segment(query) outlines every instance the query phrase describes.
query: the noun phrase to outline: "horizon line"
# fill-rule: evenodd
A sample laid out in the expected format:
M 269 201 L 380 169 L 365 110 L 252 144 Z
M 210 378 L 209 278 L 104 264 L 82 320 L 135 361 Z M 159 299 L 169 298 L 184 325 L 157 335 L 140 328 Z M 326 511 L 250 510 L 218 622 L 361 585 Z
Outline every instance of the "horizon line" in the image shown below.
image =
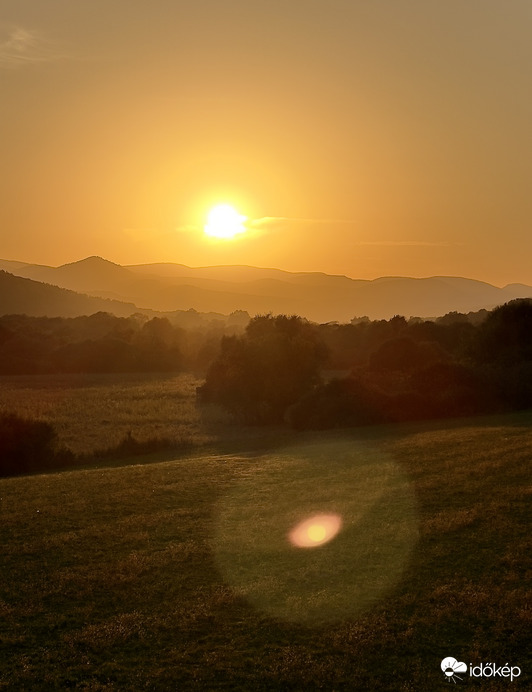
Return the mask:
M 59 269 L 63 267 L 84 262 L 88 260 L 95 259 L 126 269 L 143 266 L 167 265 L 184 267 L 193 270 L 225 268 L 245 268 L 279 272 L 292 275 L 310 275 L 315 274 L 337 278 L 343 278 L 353 281 L 372 282 L 387 279 L 403 279 L 418 280 L 441 279 L 459 279 L 481 283 L 501 289 L 514 285 L 522 285 L 532 288 L 532 284 L 528 284 L 520 281 L 513 281 L 502 285 L 498 285 L 484 279 L 479 279 L 461 275 L 445 274 L 438 274 L 421 276 L 397 275 L 393 274 L 376 276 L 370 279 L 359 278 L 340 273 L 331 273 L 320 270 L 313 270 L 293 271 L 271 266 L 267 267 L 247 264 L 235 264 L 201 265 L 194 266 L 181 263 L 168 261 L 148 262 L 142 262 L 135 264 L 121 264 L 108 259 L 100 255 L 90 255 L 81 259 L 57 265 L 43 264 L 18 260 L 0 258 L 0 262 L 6 262 L 20 265 L 42 267 L 53 269 Z

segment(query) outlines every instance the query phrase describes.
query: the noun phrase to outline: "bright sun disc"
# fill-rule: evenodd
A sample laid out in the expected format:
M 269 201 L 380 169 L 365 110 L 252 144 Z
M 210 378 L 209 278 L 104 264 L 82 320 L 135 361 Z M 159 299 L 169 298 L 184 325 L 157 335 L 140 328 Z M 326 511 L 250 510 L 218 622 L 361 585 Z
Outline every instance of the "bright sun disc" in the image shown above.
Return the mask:
M 216 205 L 209 213 L 204 228 L 205 234 L 211 237 L 225 239 L 229 239 L 246 232 L 244 224 L 247 218 L 239 213 L 231 206 L 227 204 Z

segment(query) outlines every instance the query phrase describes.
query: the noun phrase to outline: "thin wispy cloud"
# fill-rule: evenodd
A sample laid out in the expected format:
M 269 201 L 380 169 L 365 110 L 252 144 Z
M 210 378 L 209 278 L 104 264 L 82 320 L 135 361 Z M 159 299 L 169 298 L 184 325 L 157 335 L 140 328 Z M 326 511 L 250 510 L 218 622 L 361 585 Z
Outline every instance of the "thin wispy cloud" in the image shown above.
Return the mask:
M 414 240 L 398 241 L 388 241 L 385 240 L 381 241 L 359 241 L 354 244 L 364 246 L 405 246 L 438 247 L 448 247 L 462 245 L 464 244 L 462 243 L 442 241 L 430 242 Z
M 264 231 L 290 228 L 294 229 L 303 226 L 308 226 L 325 225 L 331 227 L 345 225 L 350 226 L 359 225 L 356 221 L 347 219 L 329 218 L 280 217 L 269 216 L 250 220 L 245 224 L 249 228 L 258 231 Z M 358 241 L 354 240 L 350 245 L 363 246 L 402 247 L 448 247 L 461 246 L 465 243 L 442 241 L 402 240 L 401 241 L 387 240 Z
M 253 237 L 285 230 L 295 232 L 306 227 L 319 226 L 323 225 L 331 227 L 336 226 L 352 226 L 358 223 L 353 220 L 332 218 L 287 217 L 275 216 L 268 216 L 245 220 L 244 225 L 248 232 L 248 236 Z M 466 243 L 440 240 L 436 241 L 427 241 L 411 239 L 407 240 L 358 240 L 353 237 L 346 243 L 350 246 L 362 247 L 366 246 L 385 247 L 417 247 L 436 248 L 462 246 Z M 203 227 L 192 225 L 178 227 L 176 230 L 185 234 L 201 232 Z
M 325 219 L 294 217 L 280 217 L 268 216 L 254 219 L 249 218 L 243 223 L 247 230 L 265 231 L 290 226 L 324 224 L 353 224 L 353 221 L 334 219 Z M 193 232 L 198 230 L 202 227 L 191 225 L 186 225 L 176 229 L 183 232 Z
M 41 36 L 38 32 L 27 29 L 21 26 L 16 26 L 6 29 L 0 30 L 0 67 L 7 68 L 13 68 L 54 61 L 62 57 L 54 47 L 52 43 Z
M 280 217 L 268 216 L 250 220 L 246 224 L 246 225 L 253 228 L 259 228 L 276 227 L 284 225 L 293 224 L 311 225 L 316 224 L 352 224 L 356 222 L 350 220 L 342 219 L 320 218 L 288 217 Z

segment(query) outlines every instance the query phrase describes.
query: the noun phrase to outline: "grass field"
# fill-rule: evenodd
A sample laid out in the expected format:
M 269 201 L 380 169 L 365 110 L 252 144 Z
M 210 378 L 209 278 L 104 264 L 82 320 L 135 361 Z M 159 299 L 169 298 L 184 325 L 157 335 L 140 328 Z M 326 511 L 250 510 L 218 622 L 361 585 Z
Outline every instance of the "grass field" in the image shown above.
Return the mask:
M 4 553 L 0 565 L 0 690 L 315 690 L 447 690 L 440 662 L 447 655 L 469 663 L 519 666 L 523 673 L 515 680 L 466 679 L 467 685 L 485 690 L 527 689 L 531 684 L 530 631 L 530 460 L 532 456 L 532 415 L 524 414 L 467 421 L 368 429 L 335 434 L 269 436 L 242 441 L 237 451 L 230 440 L 211 440 L 204 450 L 177 460 L 148 457 L 143 464 L 77 470 L 0 480 L 0 538 Z M 321 512 L 338 514 L 343 527 L 332 541 L 314 548 L 295 548 L 287 539 L 290 529 L 300 521 Z M 209 435 L 199 418 L 189 424 L 194 434 Z M 47 409 L 44 395 L 42 416 L 62 407 Z M 151 410 L 165 411 L 154 397 Z
M 78 454 L 113 447 L 130 432 L 138 439 L 162 438 L 188 442 L 194 445 L 201 445 L 212 439 L 194 404 L 196 387 L 201 382 L 190 374 L 130 374 L 85 375 L 0 376 L 0 409 L 16 412 L 20 415 L 53 423 L 58 435 L 58 442 Z

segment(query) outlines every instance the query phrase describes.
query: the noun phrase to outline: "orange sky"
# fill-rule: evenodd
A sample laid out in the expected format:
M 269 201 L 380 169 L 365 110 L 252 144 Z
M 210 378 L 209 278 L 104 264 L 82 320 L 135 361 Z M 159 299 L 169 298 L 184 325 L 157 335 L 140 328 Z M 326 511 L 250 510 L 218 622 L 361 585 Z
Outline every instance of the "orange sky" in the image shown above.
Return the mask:
M 0 125 L 2 133 L 0 229 L 0 258 L 56 265 L 96 254 L 122 264 L 164 261 L 194 265 L 245 264 L 373 278 L 384 275 L 461 275 L 501 285 L 516 281 L 532 284 L 532 132 L 532 3 L 528 0 L 320 0 L 197 0 L 188 3 L 175 0 L 0 0 Z M 201 230 L 208 209 L 218 202 L 229 202 L 247 217 L 251 231 L 231 241 L 209 240 Z

